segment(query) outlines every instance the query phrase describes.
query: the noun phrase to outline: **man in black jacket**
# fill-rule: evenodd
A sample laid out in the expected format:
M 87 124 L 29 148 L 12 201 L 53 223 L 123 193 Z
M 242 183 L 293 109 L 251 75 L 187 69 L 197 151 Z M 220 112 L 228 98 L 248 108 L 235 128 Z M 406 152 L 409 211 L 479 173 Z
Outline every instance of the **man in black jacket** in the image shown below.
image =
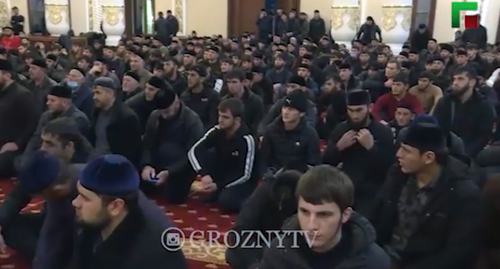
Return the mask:
M 314 13 L 314 17 L 310 20 L 309 25 L 309 37 L 312 39 L 314 43 L 318 44 L 320 39 L 326 32 L 326 28 L 325 21 L 321 18 L 319 10 L 315 10 Z
M 32 198 L 33 191 L 29 191 L 30 187 L 23 184 L 16 184 L 13 189 L 9 192 L 0 207 L 0 230 L 5 243 L 11 248 L 15 250 L 28 260 L 32 260 L 35 255 L 37 243 L 41 235 L 41 231 L 46 215 L 43 213 L 25 213 L 21 214 L 21 210 L 26 207 Z M 71 171 L 72 175 L 77 176 L 81 170 L 81 166 L 87 162 L 92 156 L 92 149 L 89 143 L 81 134 L 78 127 L 72 119 L 64 117 L 50 121 L 46 124 L 41 133 L 42 144 L 40 150 L 54 157 L 72 165 Z M 69 228 L 70 225 L 65 224 L 61 226 L 61 222 L 56 222 L 55 226 L 48 223 L 45 232 L 49 231 L 55 231 L 64 227 Z M 40 176 L 27 178 L 32 181 L 31 186 L 38 183 L 45 185 L 42 180 L 50 178 Z M 60 243 L 64 241 L 55 238 L 50 238 L 49 242 L 54 245 Z M 65 221 L 72 221 L 75 217 L 70 215 L 70 219 Z M 62 258 L 56 253 L 57 258 Z M 68 247 L 62 245 L 63 249 Z M 53 261 L 57 263 L 57 259 Z
M 480 236 L 484 218 L 484 210 L 479 189 L 471 179 L 468 166 L 459 160 L 449 156 L 446 149 L 446 140 L 443 130 L 438 126 L 428 122 L 410 126 L 397 153 L 398 165 L 393 166 L 374 204 L 370 219 L 377 232 L 377 241 L 391 257 L 393 268 L 406 269 L 422 268 L 433 269 L 473 269 L 482 240 Z
M 159 109 L 152 112 L 148 120 L 144 137 L 144 150 L 142 154 L 141 166 L 142 168 L 141 176 L 143 180 L 143 189 L 147 192 L 153 192 L 160 190 L 165 198 L 172 203 L 183 203 L 188 197 L 191 185 L 194 180 L 196 175 L 194 171 L 190 166 L 188 160 L 188 151 L 203 135 L 203 125 L 198 115 L 181 101 L 173 90 L 167 90 L 160 104 L 158 104 Z
M 82 228 L 76 238 L 76 242 L 70 268 L 75 269 L 110 268 L 135 269 L 144 267 L 149 269 L 172 268 L 187 269 L 187 264 L 181 250 L 173 251 L 167 250 L 164 246 L 169 243 L 163 241 L 166 229 L 171 228 L 162 223 L 162 219 L 166 218 L 164 214 L 152 217 L 145 208 L 141 206 L 141 194 L 139 190 L 140 178 L 134 166 L 125 157 L 118 155 L 105 155 L 91 161 L 82 172 L 77 185 L 78 196 L 73 201 L 73 205 L 76 211 L 77 219 Z
M 208 74 L 206 68 L 202 65 L 196 65 L 187 70 L 187 83 L 188 87 L 180 96 L 180 98 L 186 106 L 197 113 L 203 124 L 205 130 L 212 128 L 217 122 L 217 107 L 220 101 L 220 95 L 212 87 L 207 84 L 203 83 L 204 80 Z
M 164 80 L 156 76 L 152 76 L 149 80 L 145 86 L 144 90 L 134 96 L 125 102 L 137 115 L 142 129 L 142 133 L 144 133 L 148 119 L 152 112 L 157 109 L 161 98 L 165 95 L 163 92 L 167 90 L 172 90 L 172 87 Z
M 88 135 L 89 127 L 89 121 L 87 117 L 84 113 L 74 106 L 71 100 L 72 90 L 66 86 L 54 86 L 52 88 L 47 96 L 47 106 L 48 110 L 43 113 L 39 120 L 37 128 L 27 145 L 22 157 L 25 157 L 39 149 L 42 141 L 41 138 L 41 134 L 44 126 L 49 122 L 57 118 L 65 117 L 70 118 L 78 125 L 81 134 L 85 136 Z
M 273 123 L 276 119 L 280 118 L 283 105 L 284 105 L 285 97 L 283 97 L 275 102 L 260 122 L 258 128 L 257 132 L 259 136 L 263 135 L 267 127 Z M 306 85 L 305 79 L 296 75 L 291 77 L 286 86 L 286 94 L 289 94 L 294 91 L 299 91 L 308 92 Z M 305 120 L 310 126 L 315 127 L 317 118 L 317 111 L 316 106 L 314 102 L 308 99 L 305 115 Z M 306 97 L 309 99 L 309 95 Z
M 13 80 L 13 75 L 14 69 L 11 63 L 7 60 L 0 59 L 0 139 L 0 178 L 11 177 L 14 173 L 14 159 L 22 153 L 32 134 L 35 130 L 39 119 L 41 110 L 38 106 L 34 94 Z
M 476 71 L 472 68 L 467 66 L 457 68 L 454 73 L 452 86 L 449 95 L 440 99 L 435 108 L 433 114 L 445 131 L 450 131 L 456 134 L 463 140 L 467 155 L 474 158 L 488 143 L 493 136 L 494 114 L 494 109 L 487 99 L 476 90 L 477 76 Z
M 188 153 L 188 158 L 192 167 L 197 173 L 201 175 L 202 189 L 198 191 L 209 194 L 209 202 L 216 201 L 220 207 L 226 211 L 233 212 L 239 211 L 247 197 L 251 194 L 255 187 L 258 174 L 258 168 L 256 155 L 257 145 L 248 127 L 242 121 L 242 116 L 245 110 L 244 104 L 238 99 L 234 98 L 230 98 L 221 102 L 219 106 L 219 115 L 218 124 L 205 133 L 203 137 L 195 143 Z M 208 154 L 213 149 L 215 154 Z
M 118 98 L 115 84 L 111 78 L 102 77 L 95 80 L 93 91 L 95 105 L 96 109 L 91 124 L 91 129 L 89 137 L 90 143 L 95 147 L 96 155 L 100 155 L 112 153 L 123 155 L 136 165 L 138 165 L 140 160 L 142 128 L 136 114 Z
M 226 260 L 231 267 L 235 269 L 243 269 L 256 268 L 259 264 L 263 254 L 263 249 L 259 248 L 249 248 L 236 244 L 239 236 L 243 236 L 244 231 L 259 231 L 263 232 L 280 230 L 286 220 L 296 214 L 297 210 L 297 202 L 294 195 L 297 183 L 302 174 L 299 171 L 289 170 L 281 173 L 275 176 L 265 178 L 258 186 L 246 202 L 240 213 L 237 217 L 232 230 L 239 234 L 230 234 L 235 237 L 229 237 L 230 244 L 236 246 L 226 249 Z M 247 245 L 257 244 L 261 238 L 255 237 L 250 238 Z
M 391 261 L 385 252 L 375 243 L 376 234 L 369 221 L 359 214 L 353 211 L 352 206 L 354 198 L 354 187 L 349 177 L 337 169 L 327 165 L 321 165 L 312 168 L 301 177 L 297 185 L 295 195 L 298 202 L 298 210 L 297 215 L 291 218 L 283 227 L 282 231 L 287 231 L 281 239 L 276 238 L 271 242 L 271 246 L 265 250 L 259 269 L 275 269 L 279 268 L 296 269 L 316 268 L 371 269 L 388 269 Z
M 294 164 L 301 167 L 308 165 L 313 166 L 319 164 L 321 160 L 319 148 L 319 138 L 315 129 L 306 122 L 305 115 L 308 105 L 308 98 L 306 93 L 299 90 L 288 94 L 284 99 L 283 105 L 281 109 L 281 116 L 268 126 L 262 138 L 261 151 L 261 172 L 274 174 L 284 167 L 293 167 Z
M 353 181 L 356 188 L 356 193 L 355 210 L 363 214 L 366 213 L 380 185 L 384 182 L 386 173 L 392 162 L 393 158 L 393 136 L 390 128 L 382 124 L 371 119 L 369 112 L 370 111 L 371 101 L 369 93 L 363 90 L 355 90 L 347 93 L 347 110 L 348 120 L 336 126 L 330 136 L 327 147 L 324 152 L 323 162 L 335 166 L 339 166 Z
M 244 86 L 244 82 L 246 78 L 245 73 L 239 69 L 235 69 L 228 72 L 225 77 L 228 88 L 228 94 L 222 98 L 224 99 L 233 98 L 238 98 L 243 102 L 244 106 L 244 112 L 241 116 L 243 121 L 249 128 L 252 134 L 255 134 L 261 119 L 264 117 L 264 107 L 262 99 L 258 95 L 254 93 L 249 89 Z

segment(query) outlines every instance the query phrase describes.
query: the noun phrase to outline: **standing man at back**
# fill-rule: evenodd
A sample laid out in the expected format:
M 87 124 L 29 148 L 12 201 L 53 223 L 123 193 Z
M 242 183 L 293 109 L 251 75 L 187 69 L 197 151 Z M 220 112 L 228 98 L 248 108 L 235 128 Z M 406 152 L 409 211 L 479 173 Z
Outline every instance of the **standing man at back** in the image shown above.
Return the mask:
M 168 24 L 167 20 L 164 17 L 163 11 L 158 13 L 158 18 L 155 20 L 154 25 L 154 30 L 156 34 L 156 37 L 161 41 L 163 45 L 168 45 L 169 41 Z
M 167 17 L 166 19 L 168 23 L 167 25 L 168 27 L 169 38 L 170 40 L 177 35 L 177 34 L 179 30 L 179 23 L 176 17 L 173 15 L 171 10 L 168 10 L 167 13 Z

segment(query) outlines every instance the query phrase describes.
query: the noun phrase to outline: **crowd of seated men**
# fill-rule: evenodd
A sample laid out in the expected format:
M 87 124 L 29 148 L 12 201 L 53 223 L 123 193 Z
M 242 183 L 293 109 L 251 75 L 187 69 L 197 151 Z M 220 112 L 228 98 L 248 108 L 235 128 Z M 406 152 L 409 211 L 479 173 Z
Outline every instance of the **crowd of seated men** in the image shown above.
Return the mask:
M 185 43 L 174 37 L 168 45 L 153 37 L 139 36 L 125 38 L 113 48 L 98 40 L 86 48 L 73 43 L 70 52 L 55 43 L 49 47 L 24 41 L 15 49 L 0 48 L 0 179 L 16 178 L 16 184 L 0 206 L 0 247 L 8 246 L 38 269 L 87 269 L 188 268 L 182 252 L 165 250 L 161 239 L 172 224 L 148 197 L 158 197 L 170 204 L 184 204 L 193 192 L 202 197 L 202 203 L 213 203 L 224 212 L 238 214 L 231 239 L 234 244 L 247 231 L 304 230 L 299 239 L 275 237 L 266 249 L 235 244 L 226 251 L 226 261 L 233 269 L 304 269 L 308 268 L 377 269 L 500 269 L 500 199 L 500 147 L 497 123 L 500 63 L 499 46 L 480 47 L 473 43 L 463 45 L 440 43 L 429 37 L 425 49 L 404 45 L 398 56 L 393 54 L 390 47 L 376 40 L 356 39 L 349 48 L 335 43 L 328 35 L 312 38 L 303 33 L 286 32 L 271 37 L 248 33 L 233 38 L 190 36 Z M 45 199 L 42 213 L 20 213 L 35 195 Z M 4 35 L 13 30 L 6 26 Z M 192 184 L 198 178 L 202 184 Z

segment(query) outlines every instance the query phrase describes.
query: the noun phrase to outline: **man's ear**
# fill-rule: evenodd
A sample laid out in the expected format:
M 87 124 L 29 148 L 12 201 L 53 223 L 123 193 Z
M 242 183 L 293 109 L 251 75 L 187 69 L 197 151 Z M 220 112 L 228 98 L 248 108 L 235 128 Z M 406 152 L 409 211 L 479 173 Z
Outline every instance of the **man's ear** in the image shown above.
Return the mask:
M 349 222 L 350 217 L 351 217 L 353 212 L 354 212 L 352 208 L 350 207 L 346 208 L 342 213 L 342 223 L 344 223 L 345 224 L 348 220 Z

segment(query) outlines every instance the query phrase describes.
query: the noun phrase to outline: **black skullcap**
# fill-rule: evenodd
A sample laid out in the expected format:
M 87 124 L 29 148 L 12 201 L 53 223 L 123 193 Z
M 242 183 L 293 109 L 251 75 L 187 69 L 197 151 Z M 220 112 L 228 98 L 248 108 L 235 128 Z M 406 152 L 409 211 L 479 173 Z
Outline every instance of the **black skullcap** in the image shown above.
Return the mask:
M 113 91 L 116 90 L 117 86 L 116 86 L 114 81 L 110 78 L 106 77 L 98 77 L 94 82 L 93 86 L 95 87 L 99 86 L 105 88 L 113 90 Z
M 398 54 L 407 58 L 409 57 L 409 53 L 404 51 L 403 51 Z
M 257 51 L 256 51 L 252 53 L 252 56 L 257 59 L 261 59 L 261 61 L 264 57 L 264 56 L 261 52 Z
M 158 61 L 159 62 L 154 63 L 153 66 L 153 70 L 158 70 L 162 71 L 164 70 L 163 66 L 164 67 L 163 63 Z
M 339 70 L 342 69 L 351 69 L 351 65 L 348 63 L 342 63 L 338 66 Z
M 131 71 L 129 71 L 125 73 L 124 76 L 127 76 L 132 78 L 138 82 L 140 82 L 141 79 L 139 75 Z
M 200 64 L 197 64 L 193 66 L 187 71 L 192 71 L 198 73 L 199 76 L 203 77 L 207 76 L 207 72 L 206 67 Z
M 85 76 L 86 74 L 84 70 L 76 66 L 72 67 L 71 66 L 70 70 L 75 70 L 82 74 L 82 76 Z
M 0 71 L 14 72 L 12 71 L 14 71 L 14 69 L 11 62 L 7 60 L 4 59 L 0 59 Z
M 399 103 L 398 101 L 397 108 L 403 108 L 407 109 L 412 113 L 414 113 L 414 108 L 410 102 L 404 101 L 400 101 Z
M 446 138 L 442 129 L 438 125 L 430 123 L 418 123 L 420 124 L 415 124 L 408 127 L 408 131 L 401 142 L 403 144 L 416 148 L 421 152 L 430 151 L 438 152 L 443 151 L 446 147 Z
M 156 109 L 166 109 L 172 105 L 177 97 L 177 95 L 174 90 L 172 90 L 170 86 L 169 88 L 167 83 L 167 88 L 159 91 L 156 95 L 154 99 Z
M 31 63 L 31 65 L 34 65 L 41 68 L 46 69 L 47 69 L 47 65 L 45 59 L 36 58 L 38 59 L 34 59 Z
M 297 75 L 293 75 L 289 80 L 288 83 L 291 84 L 296 84 L 302 87 L 305 87 L 306 85 L 305 79 L 302 77 Z
M 444 43 L 440 45 L 441 49 L 441 50 L 445 50 L 451 53 L 454 53 L 454 49 L 452 45 L 445 43 Z
M 309 70 L 310 66 L 306 64 L 300 64 L 299 66 L 298 64 L 297 70 L 299 68 L 303 68 Z
M 283 105 L 283 106 L 287 107 L 291 107 L 296 109 L 300 112 L 306 112 L 306 111 L 308 107 L 308 97 L 307 95 L 304 91 L 298 90 L 288 93 L 284 100 Z
M 461 49 L 457 50 L 457 57 L 459 55 L 463 55 L 467 56 L 467 52 L 464 50 Z
M 192 50 L 188 50 L 184 52 L 184 55 L 189 55 L 195 57 L 196 57 L 196 52 Z
M 46 57 L 47 60 L 57 61 L 58 58 L 57 57 L 55 54 L 48 54 Z
M 438 56 L 436 56 L 432 58 L 434 62 L 435 61 L 439 61 L 443 63 L 444 65 L 445 61 L 442 57 Z
M 305 54 L 302 58 L 302 59 L 313 60 L 313 56 L 310 54 Z
M 410 62 L 408 61 L 403 61 L 402 60 L 401 65 L 402 68 L 411 69 L 412 66 Z
M 50 95 L 62 98 L 71 99 L 72 95 L 72 89 L 66 86 L 60 85 L 55 85 L 57 86 L 53 86 L 50 91 L 49 94 Z
M 164 90 L 168 88 L 167 82 L 163 79 L 156 76 L 152 76 L 147 83 L 155 88 L 162 90 Z
M 371 104 L 371 98 L 369 92 L 365 90 L 350 90 L 352 91 L 348 91 L 347 96 L 347 102 L 346 102 L 348 106 L 367 105 Z
M 219 51 L 220 51 L 218 47 L 211 45 L 210 45 L 206 47 L 206 50 L 209 51 L 213 51 L 217 53 L 219 53 Z

